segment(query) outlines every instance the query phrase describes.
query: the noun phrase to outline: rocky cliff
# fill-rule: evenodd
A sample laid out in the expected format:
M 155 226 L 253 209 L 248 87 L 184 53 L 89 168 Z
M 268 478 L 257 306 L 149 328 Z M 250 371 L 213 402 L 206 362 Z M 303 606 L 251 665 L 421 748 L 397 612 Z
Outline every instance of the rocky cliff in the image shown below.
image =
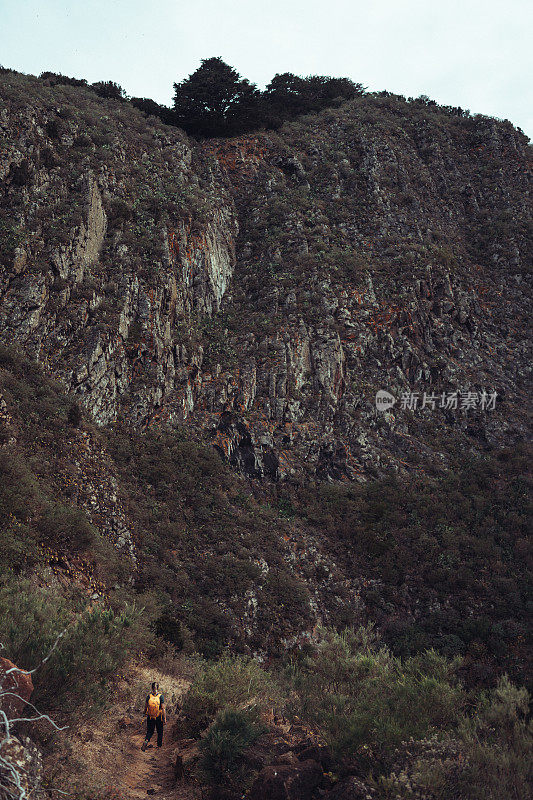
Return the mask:
M 509 124 L 386 95 L 366 95 L 342 106 L 287 124 L 278 132 L 200 143 L 121 102 L 100 100 L 83 88 L 45 85 L 32 77 L 7 74 L 1 76 L 0 336 L 4 342 L 15 342 L 64 384 L 100 426 L 121 419 L 140 427 L 183 425 L 215 446 L 234 467 L 251 477 L 361 480 L 393 471 L 432 470 L 446 465 L 451 448 L 481 450 L 519 441 L 526 435 L 527 387 L 531 361 L 526 335 L 530 294 L 531 240 L 528 236 L 529 154 L 526 137 Z M 376 410 L 374 397 L 383 388 L 397 400 L 387 411 Z

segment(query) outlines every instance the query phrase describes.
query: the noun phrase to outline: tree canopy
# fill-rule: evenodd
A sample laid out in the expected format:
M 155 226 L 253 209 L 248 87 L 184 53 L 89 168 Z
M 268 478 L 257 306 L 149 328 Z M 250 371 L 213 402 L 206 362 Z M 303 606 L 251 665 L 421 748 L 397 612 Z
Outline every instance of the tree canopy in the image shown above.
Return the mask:
M 347 78 L 331 78 L 324 76 L 310 76 L 306 78 L 302 78 L 291 73 L 275 74 L 262 96 L 263 117 L 271 126 L 276 127 L 282 124 L 284 120 L 303 114 L 321 110 L 326 107 L 338 105 L 343 102 L 363 93 L 363 87 Z
M 210 136 L 231 135 L 253 127 L 257 115 L 260 93 L 255 85 L 244 79 L 218 56 L 202 60 L 201 66 L 185 80 L 178 84 L 174 84 L 175 93 L 174 102 L 175 124 L 190 133 Z
M 202 137 L 224 137 L 238 135 L 255 130 L 278 128 L 287 120 L 350 100 L 364 92 L 362 85 L 347 78 L 332 78 L 324 76 L 300 77 L 289 72 L 275 75 L 264 91 L 260 91 L 255 84 L 240 76 L 238 72 L 219 57 L 213 57 L 201 60 L 201 65 L 183 81 L 174 84 L 174 95 L 172 107 L 162 105 L 149 98 L 129 97 L 120 85 L 112 81 L 101 81 L 90 84 L 85 80 L 50 72 L 41 73 L 40 78 L 51 85 L 62 84 L 86 88 L 107 99 L 126 100 L 146 114 L 159 117 L 165 124 L 181 127 L 190 135 Z
M 219 57 L 203 59 L 201 66 L 185 80 L 178 84 L 174 83 L 174 123 L 193 135 L 208 136 L 230 136 L 261 128 L 278 128 L 285 120 L 351 99 L 363 92 L 363 87 L 346 78 L 331 78 L 323 76 L 313 76 L 302 78 L 290 73 L 277 74 L 262 93 L 255 85 L 243 78 Z

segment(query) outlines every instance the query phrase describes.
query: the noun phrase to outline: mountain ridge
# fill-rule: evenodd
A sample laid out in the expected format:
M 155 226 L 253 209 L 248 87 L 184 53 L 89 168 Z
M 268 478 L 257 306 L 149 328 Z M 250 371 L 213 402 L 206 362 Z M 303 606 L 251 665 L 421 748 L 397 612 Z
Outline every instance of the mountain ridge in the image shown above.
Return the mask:
M 192 684 L 176 712 L 180 753 L 189 759 L 185 784 L 175 789 L 169 762 L 162 771 L 170 792 L 196 795 L 207 779 L 231 798 L 264 796 L 272 782 L 291 799 L 415 796 L 446 800 L 451 796 L 500 798 L 502 776 L 515 793 L 528 782 L 527 691 L 511 684 L 531 680 L 531 652 L 528 640 L 531 495 L 528 388 L 531 368 L 528 316 L 530 307 L 529 154 L 526 138 L 509 124 L 380 93 L 293 120 L 276 130 L 198 141 L 123 102 L 101 99 L 84 87 L 58 86 L 9 72 L 0 74 L 0 635 L 11 663 L 34 672 L 36 706 L 72 728 L 61 738 L 33 728 L 49 774 L 87 800 L 113 800 L 129 786 L 142 794 L 158 775 L 138 754 L 115 787 L 101 787 L 108 772 L 81 761 L 84 753 L 107 753 L 118 741 L 128 759 L 139 740 L 129 715 L 140 713 L 146 687 L 135 689 L 135 674 Z M 112 684 L 120 685 L 120 720 L 102 718 L 102 701 Z M 40 773 L 40 751 L 25 738 L 10 748 Z M 261 731 L 252 712 L 257 703 L 269 731 L 255 747 L 245 748 Z M 234 747 L 234 761 L 223 761 L 217 741 Z M 389 406 L 376 407 L 379 390 Z
M 199 143 L 120 102 L 100 100 L 81 88 L 44 86 L 38 80 L 7 75 L 3 82 L 22 82 L 36 94 L 36 107 L 7 98 L 2 125 L 9 144 L 3 156 L 4 202 L 14 209 L 14 221 L 3 221 L 3 282 L 0 332 L 6 342 L 14 336 L 29 354 L 44 361 L 101 424 L 125 416 L 134 424 L 186 424 L 217 447 L 234 466 L 254 478 L 357 479 L 416 468 L 400 439 L 412 439 L 422 468 L 446 458 L 445 448 L 429 447 L 421 428 L 429 426 L 444 436 L 450 429 L 472 450 L 511 443 L 525 437 L 526 387 L 530 360 L 524 326 L 530 297 L 527 225 L 529 163 L 525 137 L 507 124 L 484 118 L 464 118 L 390 97 L 362 97 L 336 108 L 286 124 L 282 130 Z M 497 392 L 496 409 L 412 409 L 400 407 L 377 414 L 373 397 L 378 389 L 432 395 L 456 391 Z

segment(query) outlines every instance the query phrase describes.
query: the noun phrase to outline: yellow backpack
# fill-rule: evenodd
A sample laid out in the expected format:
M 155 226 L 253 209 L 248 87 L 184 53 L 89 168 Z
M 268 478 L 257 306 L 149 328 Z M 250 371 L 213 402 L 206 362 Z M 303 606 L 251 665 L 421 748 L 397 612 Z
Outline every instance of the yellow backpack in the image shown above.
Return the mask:
M 148 704 L 147 713 L 149 718 L 156 719 L 160 712 L 160 700 L 161 694 L 153 695 L 151 692 L 148 699 Z

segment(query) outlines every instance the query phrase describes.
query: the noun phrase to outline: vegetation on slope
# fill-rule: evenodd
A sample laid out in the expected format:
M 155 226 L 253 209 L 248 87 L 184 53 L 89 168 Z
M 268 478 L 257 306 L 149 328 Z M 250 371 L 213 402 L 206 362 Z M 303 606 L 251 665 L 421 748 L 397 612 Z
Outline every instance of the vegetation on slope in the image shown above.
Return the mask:
M 483 797 L 493 800 L 503 797 L 528 798 L 532 751 L 531 724 L 527 723 L 528 693 L 502 678 L 491 692 L 466 691 L 460 680 L 460 658 L 449 659 L 431 650 L 406 659 L 395 658 L 370 627 L 335 632 L 321 628 L 307 650 L 288 662 L 284 671 L 265 672 L 250 664 L 255 681 L 242 681 L 239 676 L 246 674 L 246 662 L 225 660 L 201 669 L 186 696 L 183 709 L 186 720 L 196 720 L 204 712 L 210 724 L 200 746 L 203 775 L 212 784 L 213 797 L 238 796 L 247 788 L 249 798 L 262 797 L 268 783 L 259 778 L 249 790 L 255 776 L 254 765 L 260 751 L 254 741 L 268 749 L 267 737 L 256 723 L 273 707 L 303 729 L 318 744 L 302 751 L 302 759 L 318 757 L 325 769 L 320 786 L 321 796 L 343 798 L 372 796 L 379 800 L 412 800 L 416 798 L 476 800 Z M 294 763 L 288 760 L 273 761 L 274 765 Z M 354 775 L 358 777 L 357 787 L 352 783 Z M 222 794 L 223 785 L 230 794 Z
M 464 677 L 475 684 L 494 684 L 495 675 L 505 670 L 521 683 L 530 680 L 528 621 L 531 611 L 530 603 L 532 554 L 528 533 L 532 515 L 531 496 L 530 453 L 526 447 L 513 452 L 503 451 L 490 458 L 469 460 L 457 455 L 455 468 L 442 477 L 414 477 L 408 482 L 394 477 L 358 488 L 348 485 L 324 485 L 313 491 L 282 492 L 290 509 L 321 530 L 333 547 L 343 544 L 346 558 L 353 560 L 364 575 L 371 577 L 362 593 L 369 616 L 382 624 L 384 637 L 395 652 L 407 657 L 431 647 L 449 656 L 464 655 Z
M 229 642 L 239 649 L 283 653 L 313 621 L 309 597 L 331 582 L 331 562 L 357 589 L 364 606 L 350 606 L 348 595 L 325 610 L 331 622 L 339 626 L 363 617 L 376 620 L 394 653 L 408 658 L 431 647 L 450 657 L 465 656 L 461 672 L 470 685 L 492 685 L 504 671 L 521 683 L 527 679 L 527 606 L 530 560 L 526 536 L 530 513 L 526 453 L 503 453 L 497 458 L 466 462 L 458 457 L 455 472 L 444 477 L 423 476 L 408 483 L 392 478 L 363 485 L 254 487 L 255 499 L 246 482 L 231 473 L 215 451 L 187 438 L 183 432 L 156 430 L 144 434 L 119 426 L 100 432 L 83 420 L 78 428 L 79 413 L 36 365 L 4 348 L 1 353 L 1 391 L 3 395 L 0 510 L 2 514 L 2 574 L 23 579 L 36 575 L 53 588 L 58 577 L 80 579 L 70 608 L 79 607 L 79 592 L 99 594 L 101 607 L 120 615 L 128 603 L 151 607 L 148 625 L 177 649 L 193 646 L 208 656 L 217 656 Z M 100 442 L 118 481 L 118 494 L 132 528 L 138 567 L 119 555 L 108 537 L 105 515 L 95 516 L 98 528 L 87 520 L 82 473 L 68 472 L 73 447 L 87 431 Z M 288 556 L 287 543 L 296 537 L 313 536 L 333 561 L 309 569 Z M 127 588 L 129 572 L 135 575 L 134 587 Z
M 525 795 L 529 743 L 525 724 L 526 694 L 501 676 L 506 672 L 520 685 L 530 674 L 526 636 L 531 561 L 527 540 L 529 479 L 525 451 L 487 451 L 483 458 L 469 460 L 448 449 L 452 471 L 407 480 L 391 477 L 364 485 L 259 485 L 234 476 L 216 453 L 182 431 L 157 429 L 142 434 L 123 425 L 97 431 L 37 366 L 8 349 L 0 352 L 1 429 L 0 448 L 0 638 L 9 656 L 22 666 L 33 666 L 49 649 L 61 629 L 66 634 L 36 679 L 37 699 L 44 709 L 67 717 L 81 705 L 94 712 L 111 677 L 134 655 L 196 649 L 212 660 L 199 675 L 185 708 L 192 726 L 211 725 L 203 746 L 203 768 L 213 781 L 243 779 L 241 756 L 262 731 L 248 705 L 261 694 L 307 723 L 333 750 L 339 771 L 349 757 L 370 774 L 383 797 L 413 798 L 430 790 L 433 798 L 496 796 L 501 780 L 509 797 Z M 335 237 L 353 216 L 362 220 L 363 235 L 372 234 L 373 206 L 352 172 L 346 172 L 346 193 L 338 203 L 330 193 L 332 171 L 339 155 L 334 144 L 316 164 L 309 149 L 323 123 L 360 135 L 368 125 L 397 138 L 427 119 L 458 137 L 467 152 L 482 146 L 483 120 L 388 96 L 356 99 L 350 107 L 323 112 L 311 134 L 299 121 L 285 130 L 304 154 L 302 169 L 312 176 L 312 194 L 300 183 L 299 166 L 281 161 L 289 179 L 274 202 L 247 211 L 240 236 L 253 248 L 268 245 L 268 270 L 260 260 L 241 261 L 238 292 L 297 286 L 297 305 L 309 321 L 317 321 L 316 297 L 308 292 L 309 274 L 328 276 L 347 286 L 367 269 L 372 259 L 337 245 Z M 525 218 L 501 213 L 489 233 L 483 208 L 452 253 L 442 232 L 430 231 L 419 245 L 381 238 L 372 262 L 402 281 L 404 266 L 421 271 L 429 255 L 448 269 L 460 271 L 471 257 L 491 265 L 496 239 L 525 240 Z M 145 255 L 139 269 L 146 275 L 160 256 L 160 243 L 151 233 L 160 214 L 188 215 L 202 192 L 182 198 L 184 183 L 139 164 L 136 200 L 115 201 L 108 211 L 136 252 Z M 90 516 L 91 502 L 72 452 L 85 445 L 95 448 L 111 472 L 132 533 L 137 565 L 124 548 L 118 553 L 103 514 Z M 117 143 L 109 128 L 139 124 L 139 115 L 123 103 L 109 104 L 112 126 L 79 114 L 87 132 L 76 143 L 71 161 L 102 169 Z M 308 251 L 290 261 L 271 258 L 277 247 L 295 248 L 288 225 L 295 208 L 308 220 Z M 34 80 L 36 102 L 83 97 L 98 118 L 100 106 L 83 86 L 47 87 Z M 204 319 L 208 363 L 232 354 L 225 324 Z M 82 208 L 64 201 L 56 210 L 54 236 L 66 242 Z M 2 258 L 10 262 L 23 233 L 6 223 L 0 231 Z M 39 164 L 26 159 L 12 169 L 10 181 L 22 190 Z M 330 562 L 305 561 L 294 542 L 319 543 Z M 228 649 L 277 657 L 272 669 L 260 669 L 255 661 L 227 656 Z M 317 596 L 331 629 L 305 644 L 316 617 Z M 383 641 L 342 628 L 361 621 L 376 620 Z M 499 161 L 491 156 L 481 164 L 483 189 L 489 192 Z M 259 307 L 254 329 L 274 328 L 278 320 Z M 62 141 L 60 113 L 47 131 L 54 141 Z M 407 193 L 393 202 L 408 209 L 417 199 Z M 285 675 L 279 678 L 280 657 L 293 656 Z M 38 153 L 53 171 L 55 150 Z M 222 319 L 241 327 L 230 305 Z M 281 133 L 275 144 L 283 152 L 287 145 Z M 401 753 L 409 735 L 416 741 Z M 192 709 L 205 712 L 195 721 Z
M 89 84 L 85 79 L 78 79 L 47 71 L 40 74 L 40 79 L 52 86 L 63 85 L 85 88 L 103 98 L 129 102 L 148 115 L 159 117 L 164 123 L 180 127 L 191 135 L 203 137 L 232 136 L 263 128 L 277 128 L 286 120 L 330 106 L 334 106 L 363 92 L 363 87 L 347 78 L 330 78 L 322 76 L 299 77 L 291 73 L 277 74 L 263 92 L 218 57 L 203 59 L 200 67 L 187 78 L 174 86 L 173 108 L 168 108 L 148 98 L 128 97 L 120 85 L 112 81 Z
M 276 74 L 263 91 L 218 57 L 201 59 L 201 65 L 185 79 L 174 85 L 173 107 L 166 107 L 149 98 L 129 97 L 120 85 L 113 81 L 101 81 L 91 84 L 83 78 L 75 78 L 48 71 L 42 72 L 38 77 L 49 86 L 68 86 L 89 90 L 101 98 L 130 103 L 148 115 L 158 117 L 166 124 L 180 127 L 191 135 L 205 138 L 236 136 L 253 131 L 275 129 L 300 116 L 339 106 L 343 103 L 366 93 L 362 85 L 349 79 L 315 75 L 303 77 L 290 73 Z M 440 106 L 426 95 L 408 100 L 429 111 L 459 118 L 470 118 L 470 112 L 460 107 Z M 373 95 L 382 98 L 406 99 L 385 91 Z M 16 73 L 8 68 L 0 67 L 0 73 Z
M 391 479 L 364 487 L 326 486 L 312 492 L 300 486 L 271 495 L 269 507 L 258 503 L 213 452 L 179 434 L 160 431 L 145 435 L 120 429 L 96 432 L 38 367 L 5 347 L 1 352 L 0 390 L 2 394 L 1 503 L 3 545 L 0 584 L 0 635 L 7 656 L 28 668 L 45 655 L 60 631 L 66 632 L 50 659 L 35 676 L 37 702 L 60 719 L 99 711 L 110 679 L 141 649 L 150 657 L 197 648 L 217 659 L 200 672 L 183 707 L 190 733 L 211 726 L 202 746 L 203 776 L 216 782 L 225 776 L 237 788 L 251 779 L 242 756 L 264 730 L 258 722 L 268 705 L 303 720 L 331 747 L 339 771 L 348 755 L 370 774 L 382 797 L 411 797 L 400 776 L 405 771 L 417 792 L 431 788 L 435 798 L 447 797 L 450 786 L 460 785 L 465 797 L 476 797 L 479 785 L 492 797 L 502 771 L 512 793 L 525 786 L 528 740 L 524 722 L 525 694 L 498 676 L 505 670 L 521 681 L 527 668 L 525 644 L 525 550 L 526 495 L 522 459 L 505 453 L 500 461 L 464 465 L 448 478 L 416 481 L 409 487 Z M 277 540 L 296 523 L 318 533 L 336 555 L 344 570 L 367 576 L 362 585 L 367 614 L 376 618 L 395 656 L 371 633 L 327 632 L 303 647 L 280 646 L 282 639 L 302 629 L 309 618 L 308 591 L 320 577 L 307 575 L 307 588 L 282 557 Z M 68 442 L 89 431 L 105 443 L 134 527 L 138 566 L 133 587 L 126 578 L 133 567 L 88 520 L 77 500 L 75 482 L 60 481 Z M 249 649 L 254 644 L 285 656 L 266 671 L 247 659 L 221 655 L 226 644 Z M 248 638 L 236 598 L 256 591 L 260 624 Z M 260 564 L 267 558 L 269 577 L 259 589 Z M 480 694 L 484 685 L 492 687 L 492 694 Z M 404 752 L 402 743 L 410 737 L 414 740 Z

